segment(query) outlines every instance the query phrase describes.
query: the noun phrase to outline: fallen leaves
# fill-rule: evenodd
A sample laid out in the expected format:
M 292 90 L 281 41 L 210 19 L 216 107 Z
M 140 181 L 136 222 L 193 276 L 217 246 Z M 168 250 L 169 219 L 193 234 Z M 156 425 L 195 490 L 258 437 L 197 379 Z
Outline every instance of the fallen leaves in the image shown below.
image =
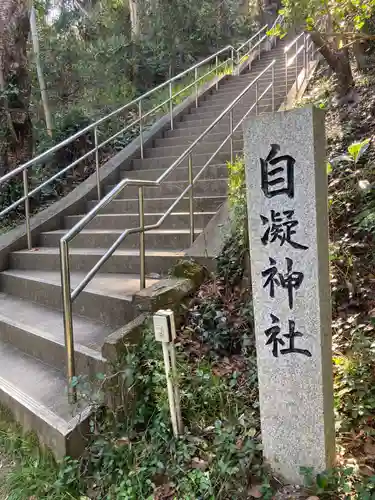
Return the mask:
M 375 475 L 375 469 L 373 468 L 368 465 L 361 465 L 359 468 L 359 472 L 364 476 L 371 477 Z
M 364 446 L 364 453 L 368 456 L 372 458 L 375 458 L 375 442 L 369 438 L 368 438 Z
M 125 436 L 125 437 L 120 438 L 116 440 L 116 446 L 131 446 L 131 442 L 129 438 Z
M 197 469 L 203 471 L 207 470 L 209 464 L 207 463 L 209 462 L 198 457 L 195 457 L 192 459 L 191 466 L 193 469 Z
M 175 487 L 170 483 L 166 484 L 164 484 L 156 488 L 154 492 L 153 500 L 172 500 L 175 498 L 176 492 Z
M 253 485 L 248 492 L 248 495 L 253 498 L 262 498 L 262 486 L 260 485 Z

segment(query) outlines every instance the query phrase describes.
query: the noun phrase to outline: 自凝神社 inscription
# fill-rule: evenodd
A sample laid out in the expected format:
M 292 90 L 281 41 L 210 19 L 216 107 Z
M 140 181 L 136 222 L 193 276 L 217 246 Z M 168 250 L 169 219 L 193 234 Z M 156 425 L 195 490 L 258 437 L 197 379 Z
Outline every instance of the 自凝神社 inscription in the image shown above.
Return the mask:
M 299 467 L 313 467 L 317 473 L 333 465 L 335 455 L 333 405 L 331 318 L 328 245 L 328 205 L 325 154 L 324 113 L 312 106 L 288 112 L 263 115 L 244 123 L 245 157 L 248 204 L 251 269 L 258 366 L 262 435 L 264 455 L 274 471 L 279 473 L 292 483 L 303 483 Z

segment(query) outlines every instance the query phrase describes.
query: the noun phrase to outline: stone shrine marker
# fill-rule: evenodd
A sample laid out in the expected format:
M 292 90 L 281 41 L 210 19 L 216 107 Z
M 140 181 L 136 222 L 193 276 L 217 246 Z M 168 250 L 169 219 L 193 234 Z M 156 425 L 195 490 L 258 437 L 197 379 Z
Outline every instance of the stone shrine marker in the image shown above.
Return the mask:
M 333 465 L 335 453 L 333 403 L 331 317 L 328 240 L 328 210 L 324 112 L 311 106 L 287 112 L 263 115 L 245 122 L 244 132 L 251 266 L 259 381 L 262 439 L 265 458 L 273 470 L 290 482 L 301 483 L 300 466 L 313 467 L 316 474 Z

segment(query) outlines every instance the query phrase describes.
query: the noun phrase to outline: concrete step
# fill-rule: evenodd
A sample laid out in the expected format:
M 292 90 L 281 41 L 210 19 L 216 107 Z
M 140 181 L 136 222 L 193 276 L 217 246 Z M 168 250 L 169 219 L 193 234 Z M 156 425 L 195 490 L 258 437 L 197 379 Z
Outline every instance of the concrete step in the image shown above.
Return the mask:
M 202 103 L 203 104 L 211 101 L 215 98 L 219 99 L 225 97 L 231 97 L 234 99 L 236 95 L 245 90 L 247 86 L 243 85 L 233 84 L 233 85 L 226 87 L 225 90 L 219 92 L 215 94 L 209 95 L 206 98 Z M 261 75 L 257 81 L 259 90 L 264 90 L 271 82 L 271 76 Z M 274 86 L 276 87 L 285 86 L 285 72 L 278 75 L 275 74 Z M 245 95 L 250 96 L 255 95 L 256 83 L 245 92 Z M 288 78 L 293 79 L 292 75 L 288 74 Z M 251 83 L 249 80 L 248 84 Z
M 233 89 L 224 94 L 224 93 L 215 95 L 208 97 L 206 101 L 202 102 L 201 106 L 190 108 L 190 114 L 196 113 L 201 109 L 207 109 L 213 106 L 222 106 L 224 111 L 226 107 L 229 107 L 239 96 L 244 89 L 239 89 L 233 88 Z M 256 86 L 253 88 L 245 92 L 238 102 L 240 102 L 249 107 L 256 101 Z M 280 82 L 275 81 L 274 90 L 275 95 L 285 96 L 285 91 L 286 87 L 284 81 Z M 271 82 L 267 80 L 258 84 L 258 95 L 264 93 Z M 288 82 L 288 88 L 292 86 L 292 82 Z M 271 89 L 268 89 L 271 96 Z
M 236 83 L 232 83 L 232 84 L 225 87 L 225 91 L 218 92 L 216 95 L 219 98 L 225 96 L 233 96 L 233 99 L 237 93 L 238 94 L 246 89 L 246 85 Z M 275 77 L 274 84 L 275 88 L 280 87 L 285 87 L 286 81 L 286 75 L 285 70 L 279 72 L 275 72 Z M 271 82 L 271 75 L 264 74 L 257 80 L 258 88 L 260 92 L 266 88 Z M 295 78 L 295 69 L 291 69 L 293 70 L 288 70 L 288 85 L 292 85 Z M 256 83 L 251 87 L 247 90 L 245 95 L 251 95 L 255 93 Z M 207 100 L 202 102 L 206 102 L 211 100 L 214 95 L 207 96 Z M 298 69 L 298 74 L 299 73 L 302 68 Z M 251 80 L 247 83 L 250 84 Z
M 204 120 L 209 119 L 213 121 L 221 114 L 224 108 L 220 106 L 213 106 L 200 110 L 199 113 L 186 115 L 184 117 L 185 122 L 195 122 L 198 120 Z M 250 115 L 255 115 L 256 111 L 255 100 L 254 101 L 246 105 L 240 101 L 233 107 L 233 120 L 234 126 L 237 125 L 251 108 Z M 272 109 L 272 95 L 270 90 L 258 103 L 258 109 L 263 112 L 267 109 Z M 275 94 L 274 98 L 275 104 L 275 108 L 277 111 L 277 104 L 281 105 L 285 98 L 284 94 L 280 95 Z M 222 120 L 228 122 L 228 134 L 229 132 L 229 115 L 226 115 Z M 240 141 L 239 145 L 243 148 L 243 143 Z
M 123 230 L 127 228 L 132 228 L 139 227 L 139 213 L 130 214 L 132 213 L 120 214 L 99 214 L 86 226 L 86 230 Z M 190 218 L 189 212 L 176 212 L 168 216 L 161 229 L 188 229 Z M 205 227 L 216 212 L 195 212 L 194 219 L 196 227 Z M 145 221 L 146 225 L 156 224 L 165 213 L 161 212 L 159 213 L 145 213 Z M 69 229 L 80 221 L 83 215 L 74 215 L 65 218 L 65 228 Z
M 192 114 L 184 115 L 184 123 L 188 123 L 203 122 L 208 121 L 208 124 L 212 123 L 222 112 L 222 108 L 217 111 L 213 111 L 209 108 L 206 109 L 201 111 L 196 114 Z M 240 101 L 233 109 L 234 126 L 238 123 L 251 108 L 255 103 L 255 101 L 247 106 L 244 106 Z M 270 107 L 272 102 L 271 97 L 271 91 L 269 91 L 269 94 L 265 95 L 263 99 L 258 102 L 258 109 L 262 109 L 263 112 L 269 105 Z M 228 133 L 229 131 L 229 114 L 222 118 L 223 123 L 227 122 L 228 126 Z M 255 115 L 255 106 L 251 113 Z
M 157 180 L 165 171 L 165 169 L 158 169 L 141 170 L 134 170 L 130 171 L 126 170 L 120 172 L 120 178 L 123 179 L 128 178 L 132 179 L 153 180 Z M 228 174 L 228 168 L 226 164 L 218 164 L 216 165 L 208 165 L 201 175 L 201 179 L 210 179 L 226 178 Z M 188 166 L 175 168 L 166 179 L 167 181 L 180 182 L 185 182 L 188 178 Z M 201 171 L 203 167 L 196 166 L 198 167 L 193 167 L 193 175 L 196 176 Z M 239 145 L 238 140 L 233 144 Z M 236 150 L 243 149 L 238 147 Z M 222 143 L 218 143 L 219 146 Z
M 154 140 L 156 146 L 170 146 L 181 145 L 187 147 L 200 135 L 198 134 L 195 136 L 186 136 L 166 137 L 159 139 Z M 227 131 L 224 131 L 220 133 L 210 133 L 205 137 L 204 141 L 211 142 L 220 142 L 224 140 L 227 135 Z M 242 140 L 242 131 L 234 133 L 234 140 Z
M 189 114 L 185 115 L 186 116 L 202 114 L 209 112 L 214 112 L 218 114 L 222 113 L 227 107 L 233 103 L 233 99 L 228 99 L 227 101 L 223 101 L 219 102 L 213 101 L 201 106 L 197 108 L 192 108 Z M 254 104 L 256 100 L 255 93 L 250 97 L 246 95 L 242 97 L 239 101 L 233 108 L 234 111 L 240 107 L 243 111 L 249 108 Z
M 212 98 L 208 101 L 206 101 L 206 105 L 199 108 L 192 108 L 195 109 L 209 109 L 210 106 L 221 107 L 222 111 L 232 103 L 234 99 L 238 96 L 238 92 L 236 91 L 232 93 L 225 96 L 219 96 Z M 285 98 L 286 94 L 286 88 L 285 84 L 280 84 L 274 87 L 275 96 L 279 96 L 281 98 Z M 239 101 L 240 103 L 244 102 L 247 106 L 251 106 L 255 101 L 255 92 L 251 99 L 247 99 L 246 95 Z M 196 113 L 196 111 L 191 110 L 191 113 Z M 264 88 L 266 88 L 269 82 L 267 84 Z
M 258 87 L 260 88 L 264 87 L 271 82 L 272 78 L 272 73 L 271 68 L 270 70 L 261 75 L 255 75 L 250 78 L 245 82 L 233 81 L 227 84 L 219 90 L 216 94 L 208 95 L 207 98 L 212 97 L 214 95 L 220 96 L 229 94 L 235 91 L 239 92 L 243 91 L 248 87 L 247 93 L 250 94 L 255 92 L 256 82 L 257 77 Z M 285 83 L 285 69 L 275 69 L 275 83 Z M 295 74 L 295 69 L 288 70 L 288 75 Z
M 176 155 L 172 156 L 167 156 L 141 159 L 137 159 L 133 160 L 132 164 L 134 170 L 140 170 L 156 168 L 164 168 L 165 169 L 169 167 L 178 159 L 180 155 Z M 203 166 L 211 157 L 214 150 L 213 152 L 207 153 L 193 153 L 193 166 Z M 229 151 L 220 151 L 215 157 L 215 164 L 220 164 L 228 161 Z M 188 163 L 188 159 L 186 158 L 177 166 L 186 166 Z M 235 152 L 240 153 L 240 149 Z M 208 124 L 212 123 L 211 119 Z M 228 131 L 228 124 L 227 129 Z
M 165 230 L 161 229 L 159 230 L 153 230 L 145 232 L 145 242 L 146 248 L 151 249 L 155 248 L 181 251 L 190 247 L 190 233 L 189 229 L 179 229 Z M 83 230 L 70 242 L 70 248 L 110 248 L 113 243 L 121 236 L 123 230 Z M 44 247 L 58 247 L 60 239 L 66 234 L 66 230 L 57 230 L 55 231 L 47 232 L 40 234 L 40 244 Z M 119 249 L 138 249 L 140 234 L 130 234 L 120 245 Z M 196 237 L 200 235 L 201 229 L 195 229 Z M 134 318 L 127 318 L 126 322 Z M 124 318 L 121 323 L 124 324 Z
M 19 422 L 25 432 L 30 431 L 36 433 L 41 444 L 51 449 L 58 460 L 67 455 L 73 457 L 79 457 L 86 445 L 85 437 L 88 433 L 88 423 L 90 412 L 88 408 L 83 406 L 75 408 L 68 404 L 66 375 L 58 370 L 22 352 L 10 344 L 0 341 L 0 404 L 10 410 L 15 420 Z
M 258 62 L 256 68 L 254 65 L 250 72 L 222 83 L 218 90 L 224 89 L 226 90 L 234 86 L 243 87 L 255 80 L 267 67 L 271 63 L 273 59 Z M 282 75 L 286 71 L 285 64 L 285 60 L 281 61 L 276 61 L 274 68 L 275 77 Z M 272 71 L 272 67 L 263 73 L 262 77 L 265 77 L 271 80 Z M 291 73 L 296 71 L 296 64 L 294 63 L 289 65 L 287 69 Z M 303 62 L 299 60 L 297 67 L 298 70 L 303 67 Z
M 82 328 L 84 332 L 97 329 L 99 336 L 104 324 L 112 327 L 118 327 L 134 318 L 134 310 L 132 304 L 133 296 L 139 289 L 139 276 L 127 276 L 121 275 L 117 277 L 103 275 L 99 278 L 95 278 L 76 299 L 73 304 L 73 312 L 83 323 Z M 59 315 L 60 319 L 56 329 L 62 332 L 61 313 L 62 308 L 61 295 L 61 278 L 58 270 L 48 273 L 43 273 L 29 269 L 21 272 L 17 272 L 10 270 L 0 273 L 0 284 L 1 290 L 13 297 L 29 300 L 42 306 L 53 309 Z M 71 279 L 71 287 L 76 287 L 85 276 L 78 273 L 73 273 Z M 86 347 L 92 348 L 100 347 L 101 343 L 95 343 Z M 45 239 L 42 232 L 41 240 Z M 35 252 L 39 252 L 36 247 Z
M 9 264 L 11 269 L 25 270 L 54 271 L 59 268 L 59 251 L 57 247 L 49 248 L 41 247 L 36 251 L 22 250 L 11 253 L 9 257 Z M 112 257 L 106 262 L 101 269 L 101 273 L 110 273 L 139 274 L 140 270 L 140 265 L 139 250 L 133 250 L 127 249 L 116 251 Z M 148 250 L 146 253 L 146 272 L 148 274 L 157 272 L 162 275 L 166 275 L 172 266 L 180 259 L 184 257 L 184 252 L 160 250 Z M 106 252 L 108 248 L 99 249 L 77 248 L 72 248 L 70 251 L 70 264 L 72 272 L 89 272 L 94 266 Z
M 150 158 L 170 156 L 178 156 L 184 153 L 189 145 L 185 145 L 173 146 L 156 146 L 152 148 L 146 148 L 144 154 L 145 158 Z M 194 154 L 200 154 L 209 153 L 211 154 L 221 145 L 222 141 L 212 142 L 205 139 L 194 147 Z M 235 146 L 237 150 L 243 149 L 243 140 L 235 140 Z M 223 146 L 223 151 L 229 151 L 230 147 L 229 142 Z M 199 111 L 202 113 L 205 108 L 203 108 Z M 220 107 L 219 112 L 223 109 Z
M 208 196 L 215 195 L 226 196 L 228 189 L 228 179 L 222 178 L 220 179 L 208 179 L 198 180 L 194 185 L 194 194 L 198 196 Z M 145 187 L 144 190 L 145 197 L 151 198 L 154 194 L 155 197 L 174 197 L 176 198 L 187 188 L 188 182 L 176 182 L 164 181 L 160 186 L 152 187 Z M 120 194 L 117 199 L 138 198 L 138 186 L 126 186 Z M 105 187 L 104 192 L 108 193 L 115 187 L 110 185 Z
M 65 371 L 66 365 L 66 352 L 64 340 L 63 321 L 61 311 L 45 307 L 25 299 L 1 293 L 0 298 L 0 342 L 8 343 L 27 354 L 61 371 Z M 94 377 L 96 372 L 103 372 L 105 364 L 99 349 L 94 349 L 92 345 L 95 339 L 100 336 L 104 339 L 111 331 L 102 324 L 97 324 L 75 315 L 73 322 L 77 334 L 75 338 L 75 348 L 77 369 L 80 373 Z
M 197 119 L 192 121 L 190 120 L 185 120 L 180 122 L 176 125 L 176 129 L 180 130 L 182 135 L 186 132 L 195 128 L 201 128 L 202 132 L 206 130 L 208 126 L 213 123 L 214 119 L 210 118 L 203 118 L 201 119 Z M 220 122 L 221 130 L 228 131 L 228 117 L 223 118 Z M 259 113 L 268 111 L 268 106 L 263 106 L 260 102 L 259 107 Z M 217 118 L 218 114 L 214 117 Z M 193 115 L 188 115 L 191 116 Z
M 190 137 L 194 136 L 197 137 L 201 134 L 206 131 L 207 127 L 205 124 L 197 124 L 193 127 L 187 127 L 185 122 L 180 121 L 176 122 L 174 130 L 169 130 L 164 132 L 164 137 L 169 138 L 181 137 Z M 227 133 L 228 127 L 227 123 L 222 123 L 220 122 L 211 130 L 209 134 L 218 134 Z M 209 137 L 209 135 L 206 136 Z
M 108 206 L 103 209 L 101 213 L 114 214 L 138 213 L 138 199 L 119 199 L 111 202 Z M 226 200 L 226 196 L 202 196 L 200 197 L 194 197 L 196 212 L 206 212 L 217 211 Z M 165 212 L 175 201 L 175 197 L 168 197 L 164 198 L 145 198 L 145 209 L 147 213 L 158 212 Z M 176 208 L 176 210 L 186 212 L 189 208 L 189 198 L 187 197 L 182 199 Z M 89 201 L 87 204 L 87 210 L 90 211 L 97 205 L 97 201 Z

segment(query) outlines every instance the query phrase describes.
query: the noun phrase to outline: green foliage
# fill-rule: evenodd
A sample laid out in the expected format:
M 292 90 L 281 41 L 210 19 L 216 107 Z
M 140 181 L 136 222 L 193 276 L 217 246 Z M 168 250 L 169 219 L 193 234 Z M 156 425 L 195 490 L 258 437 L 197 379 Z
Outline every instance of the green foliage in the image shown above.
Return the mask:
M 358 40 L 358 35 L 375 12 L 375 0 L 333 0 L 329 1 L 315 0 L 282 0 L 283 8 L 279 11 L 283 16 L 283 23 L 268 32 L 269 35 L 283 36 L 290 29 L 297 26 L 305 30 L 314 32 L 311 37 L 320 52 L 337 78 L 337 89 L 342 97 L 348 95 L 354 83 L 349 57 L 349 47 Z M 360 57 L 361 47 L 357 44 L 357 50 L 353 51 L 359 66 L 362 67 L 364 56 Z
M 334 386 L 335 390 L 335 406 L 337 414 L 336 425 L 337 429 L 341 432 L 345 432 L 353 428 L 360 427 L 366 429 L 372 434 L 371 424 L 375 403 L 375 381 L 372 364 L 375 351 L 375 344 L 372 338 L 360 329 L 353 331 L 351 342 L 351 351 L 346 355 L 338 356 L 334 356 L 335 374 Z
M 372 16 L 375 6 L 375 0 L 369 0 L 360 1 L 356 0 L 334 0 L 330 2 L 323 2 L 320 0 L 283 0 L 283 7 L 280 12 L 289 24 L 305 24 L 307 29 L 320 29 L 321 20 L 330 15 L 333 25 L 333 31 L 348 31 L 351 29 L 359 32 L 363 27 L 366 21 Z
M 190 318 L 188 324 L 189 329 L 193 330 L 202 342 L 209 346 L 211 354 L 227 355 L 241 353 L 244 349 L 254 345 L 250 340 L 253 334 L 253 318 L 252 305 L 249 299 L 238 291 L 226 288 L 221 281 L 212 283 L 212 288 L 205 291 L 210 293 L 203 297 L 199 304 L 190 314 Z
M 180 259 L 177 263 L 173 265 L 169 272 L 169 276 L 177 278 L 185 278 L 189 279 L 194 282 L 197 286 L 201 284 L 208 275 L 208 271 L 195 261 L 192 259 Z
M 370 145 L 370 139 L 364 139 L 363 141 L 359 141 L 351 144 L 348 148 L 348 155 L 342 155 L 334 157 L 330 160 L 329 164 L 332 170 L 332 166 L 341 162 L 347 162 L 352 163 L 356 165 L 366 152 Z
M 228 196 L 231 207 L 235 210 L 238 208 L 245 206 L 247 202 L 246 197 L 245 170 L 244 159 L 241 157 L 237 157 L 233 163 L 227 162 L 229 181 L 229 191 Z
M 355 222 L 357 229 L 361 232 L 369 233 L 375 237 L 375 200 L 372 192 L 371 200 L 368 205 L 357 217 Z
M 212 356 L 220 356 L 240 353 L 254 345 L 250 340 L 253 335 L 253 318 L 252 307 L 247 288 L 241 286 L 243 277 L 247 270 L 248 264 L 247 209 L 244 160 L 237 157 L 233 164 L 228 163 L 229 190 L 229 202 L 231 214 L 231 225 L 229 233 L 225 237 L 223 249 L 216 258 L 217 268 L 217 275 L 212 282 L 203 285 L 198 295 L 200 303 L 189 313 L 188 328 L 198 336 L 199 340 L 209 347 Z
M 375 234 L 375 192 L 372 185 L 366 178 L 367 174 L 371 174 L 371 170 L 362 169 L 361 179 L 358 182 L 358 186 L 357 190 L 361 197 L 360 202 L 363 207 L 356 216 L 353 223 L 358 233 L 367 233 L 373 235 Z M 326 166 L 329 174 L 333 172 L 333 168 L 336 171 L 346 165 L 356 168 L 361 164 L 366 163 L 366 154 L 371 144 L 369 138 L 352 143 L 347 149 L 347 154 L 336 156 L 331 159 Z
M 81 137 L 42 162 L 31 167 L 28 172 L 29 186 L 29 191 L 38 187 L 44 182 L 92 148 L 93 140 L 92 134 L 89 133 Z M 45 130 L 38 125 L 35 134 L 38 142 L 37 153 L 45 151 L 88 125 L 90 120 L 77 108 L 73 108 L 68 112 L 63 114 L 55 113 L 55 134 L 53 138 L 49 137 Z M 89 158 L 48 185 L 42 188 L 31 200 L 31 211 L 43 206 L 50 201 L 65 195 L 67 191 L 86 178 L 93 172 L 92 162 Z M 23 183 L 21 175 L 12 179 L 2 186 L 0 193 L 0 211 L 18 200 L 23 196 Z M 15 212 L 9 215 L 8 221 L 11 222 L 16 217 L 24 216 L 24 207 L 22 203 Z
M 41 450 L 36 437 L 31 434 L 23 434 L 21 428 L 13 422 L 12 414 L 1 408 L 0 413 L 0 449 L 16 463 L 7 476 L 6 482 L 7 500 L 23 500 L 31 497 L 58 500 L 70 500 L 76 498 L 78 481 L 77 472 L 77 463 L 67 458 L 62 464 L 61 473 L 50 453 Z M 66 481 L 61 482 L 63 470 L 74 471 Z
M 247 221 L 247 206 L 244 159 L 237 157 L 233 164 L 228 162 L 229 196 L 229 202 L 232 220 L 230 234 L 225 236 L 225 241 L 223 250 L 217 258 L 217 268 L 218 276 L 222 277 L 228 283 L 235 284 L 239 282 L 242 278 L 247 265 L 247 260 L 249 248 Z
M 331 469 L 315 476 L 313 468 L 301 467 L 301 473 L 304 477 L 305 483 L 311 494 L 318 495 L 321 500 L 336 498 L 354 498 L 358 500 L 375 500 L 375 476 L 364 478 L 359 475 L 355 467 L 346 467 L 342 466 Z

